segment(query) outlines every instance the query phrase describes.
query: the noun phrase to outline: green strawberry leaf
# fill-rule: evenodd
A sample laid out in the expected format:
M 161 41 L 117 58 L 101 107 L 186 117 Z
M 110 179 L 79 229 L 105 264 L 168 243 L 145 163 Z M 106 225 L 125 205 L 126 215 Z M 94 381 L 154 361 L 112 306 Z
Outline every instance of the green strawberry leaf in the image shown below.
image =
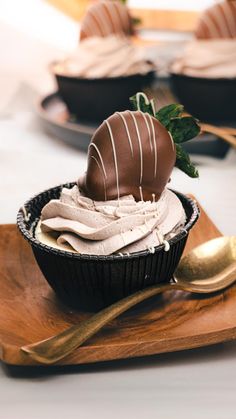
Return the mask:
M 182 143 L 188 141 L 193 138 L 197 136 L 200 132 L 200 126 L 198 125 L 196 120 L 191 116 L 187 116 L 183 117 L 180 117 L 171 119 L 166 127 L 171 134 L 173 139 L 176 144 Z
M 199 177 L 199 175 L 198 171 L 195 167 L 191 161 L 187 152 L 183 149 L 181 145 L 177 144 L 176 145 L 176 161 L 175 166 L 177 167 L 189 176 L 193 178 L 195 178 Z
M 187 152 L 182 147 L 180 144 L 189 140 L 197 136 L 200 132 L 200 127 L 198 124 L 196 119 L 191 116 L 182 116 L 184 109 L 182 104 L 171 104 L 162 108 L 157 112 L 155 112 L 155 104 L 153 99 L 149 100 L 147 96 L 142 92 L 139 92 L 130 98 L 130 102 L 132 103 L 134 110 L 138 110 L 149 114 L 157 119 L 170 133 L 176 146 L 176 161 L 175 166 L 184 172 L 189 176 L 196 179 L 199 176 L 198 171 L 192 163 Z
M 167 128 L 172 118 L 175 118 L 180 116 L 181 115 L 182 115 L 184 109 L 183 105 L 179 104 L 172 104 L 165 106 L 158 111 L 155 115 L 158 120 Z
M 142 19 L 141 19 L 138 17 L 132 17 L 132 24 L 135 26 L 140 25 L 142 23 Z
M 143 93 L 142 92 L 138 92 L 138 93 L 131 97 L 130 96 L 130 101 L 134 109 L 134 110 L 138 110 L 144 112 L 144 113 L 148 113 L 152 116 L 155 116 L 155 106 L 153 98 L 151 101 L 150 101 L 147 96 Z

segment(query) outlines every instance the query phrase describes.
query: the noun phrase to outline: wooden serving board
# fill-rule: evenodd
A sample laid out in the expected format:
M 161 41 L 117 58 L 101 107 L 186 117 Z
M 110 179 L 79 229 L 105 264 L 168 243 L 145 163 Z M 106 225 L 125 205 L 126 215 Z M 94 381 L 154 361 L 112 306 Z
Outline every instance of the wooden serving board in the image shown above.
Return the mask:
M 236 285 L 224 292 L 209 296 L 200 296 L 178 291 L 171 291 L 145 302 L 113 321 L 104 329 L 69 356 L 58 363 L 62 365 L 69 364 L 80 364 L 136 357 L 193 348 L 218 343 L 236 338 Z M 21 346 L 47 338 L 60 332 L 64 329 L 87 318 L 92 314 L 72 311 L 60 303 L 44 279 L 35 261 L 29 245 L 19 234 L 15 225 L 0 225 L 0 232 L 0 343 L 0 357 L 4 363 L 19 365 L 34 365 L 20 350 Z M 202 209 L 200 219 L 191 232 L 187 243 L 186 252 L 203 242 L 221 235 L 219 231 Z

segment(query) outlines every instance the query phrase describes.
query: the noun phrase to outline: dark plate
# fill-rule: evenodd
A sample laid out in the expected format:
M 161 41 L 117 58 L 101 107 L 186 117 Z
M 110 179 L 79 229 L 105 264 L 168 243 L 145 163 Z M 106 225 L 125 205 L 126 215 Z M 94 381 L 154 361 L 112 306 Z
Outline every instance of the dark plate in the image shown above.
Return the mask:
M 99 124 L 100 123 L 94 124 L 84 121 L 79 121 L 72 118 L 65 104 L 57 92 L 44 97 L 37 108 L 37 113 L 44 128 L 47 132 L 69 144 L 86 152 L 92 136 Z M 229 148 L 228 144 L 214 136 L 205 134 L 185 144 L 186 151 L 193 154 L 204 155 L 220 158 L 224 157 Z M 170 93 L 166 86 L 159 83 L 155 90 L 155 95 L 162 107 L 163 106 L 176 100 L 172 96 L 169 97 Z
M 39 106 L 37 108 L 37 113 L 45 130 L 52 135 L 57 137 L 67 143 L 84 151 L 87 151 L 88 145 L 92 136 L 99 124 L 95 124 L 83 122 L 75 121 L 71 116 L 65 104 L 57 92 L 49 95 L 40 100 Z
M 235 105 L 236 89 L 236 78 L 228 79 L 221 78 L 215 79 L 210 79 L 171 73 L 170 78 L 171 86 L 175 95 L 178 99 L 185 107 L 187 111 L 204 122 L 223 123 L 236 122 L 236 109 Z

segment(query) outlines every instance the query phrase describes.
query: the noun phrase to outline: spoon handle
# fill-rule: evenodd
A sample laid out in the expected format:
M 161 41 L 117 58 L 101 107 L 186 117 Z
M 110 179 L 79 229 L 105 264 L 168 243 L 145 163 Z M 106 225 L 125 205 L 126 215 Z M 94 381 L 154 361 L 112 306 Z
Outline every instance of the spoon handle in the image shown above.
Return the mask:
M 234 136 L 236 133 L 232 128 L 231 132 L 229 128 L 223 128 L 208 124 L 202 123 L 200 123 L 202 131 L 209 133 L 211 133 L 221 138 L 233 146 L 236 147 L 236 139 Z
M 170 283 L 166 284 L 159 284 L 147 288 L 122 299 L 108 307 L 93 315 L 87 320 L 79 324 L 72 326 L 61 333 L 45 340 L 32 344 L 21 347 L 21 350 L 32 359 L 43 364 L 52 364 L 62 359 L 68 355 L 101 329 L 110 321 L 116 318 L 121 314 L 137 304 L 151 297 L 170 289 L 178 288 L 177 283 Z

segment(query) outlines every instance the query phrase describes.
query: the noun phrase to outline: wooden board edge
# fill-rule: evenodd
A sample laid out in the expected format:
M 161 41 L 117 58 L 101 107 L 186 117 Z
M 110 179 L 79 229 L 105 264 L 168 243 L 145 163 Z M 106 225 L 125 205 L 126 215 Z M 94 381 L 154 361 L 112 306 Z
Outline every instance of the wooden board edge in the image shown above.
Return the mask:
M 151 341 L 136 343 L 111 345 L 107 345 L 105 348 L 102 346 L 83 346 L 77 349 L 73 354 L 69 355 L 64 359 L 52 365 L 53 366 L 75 365 L 96 364 L 102 362 L 106 362 L 130 359 L 177 352 L 181 351 L 209 346 L 236 340 L 236 326 L 217 332 L 213 332 L 191 336 L 191 343 L 189 343 L 189 336 L 188 336 L 160 341 Z M 41 366 L 43 365 L 34 361 L 21 352 L 19 347 L 8 345 L 1 345 L 0 357 L 1 361 L 8 365 L 23 366 Z

